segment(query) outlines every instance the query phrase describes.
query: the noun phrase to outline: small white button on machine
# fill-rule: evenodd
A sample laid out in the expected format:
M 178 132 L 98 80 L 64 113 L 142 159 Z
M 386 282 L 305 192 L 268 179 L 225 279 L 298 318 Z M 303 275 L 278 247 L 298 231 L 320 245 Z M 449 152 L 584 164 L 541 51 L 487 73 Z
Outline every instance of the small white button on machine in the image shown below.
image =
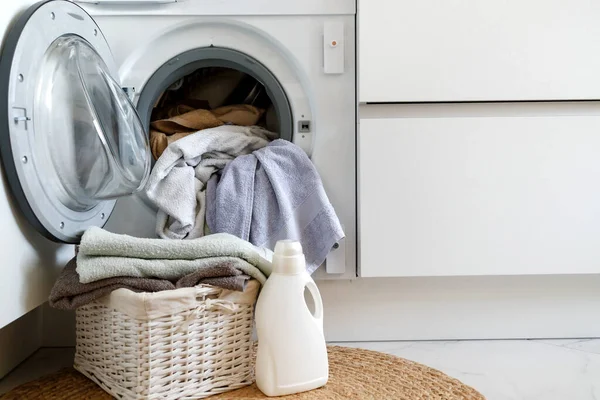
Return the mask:
M 327 74 L 340 74 L 344 73 L 344 24 L 341 22 L 333 21 L 324 23 L 324 71 Z

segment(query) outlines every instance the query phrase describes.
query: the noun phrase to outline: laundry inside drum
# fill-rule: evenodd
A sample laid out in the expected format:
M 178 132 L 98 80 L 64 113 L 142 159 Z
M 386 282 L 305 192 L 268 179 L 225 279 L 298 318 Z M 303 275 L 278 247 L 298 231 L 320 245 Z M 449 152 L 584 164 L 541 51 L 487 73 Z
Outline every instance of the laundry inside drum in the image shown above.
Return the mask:
M 260 126 L 272 132 L 279 134 L 281 127 L 276 106 L 270 97 L 267 88 L 253 76 L 235 69 L 220 67 L 208 67 L 198 69 L 176 81 L 161 94 L 155 102 L 150 117 L 150 139 L 153 156 L 157 160 L 169 144 L 192 133 L 224 125 L 253 126 Z

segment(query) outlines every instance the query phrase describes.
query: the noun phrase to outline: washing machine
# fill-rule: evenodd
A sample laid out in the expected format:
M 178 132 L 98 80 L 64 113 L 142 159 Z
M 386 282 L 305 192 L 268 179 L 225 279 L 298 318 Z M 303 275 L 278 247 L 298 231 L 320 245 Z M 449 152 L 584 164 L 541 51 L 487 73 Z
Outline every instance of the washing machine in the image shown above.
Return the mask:
M 254 1 L 234 0 L 52 0 L 33 5 L 23 11 L 5 36 L 0 65 L 0 119 L 4 125 L 0 133 L 1 158 L 5 175 L 19 209 L 29 224 L 50 240 L 76 244 L 84 230 L 91 226 L 102 226 L 111 231 L 143 237 L 155 237 L 156 209 L 145 199 L 143 188 L 153 160 L 148 150 L 148 131 L 153 112 L 162 99 L 192 82 L 202 91 L 212 87 L 223 88 L 237 79 L 259 89 L 269 111 L 268 118 L 283 139 L 292 141 L 308 154 L 321 176 L 326 191 L 342 223 L 346 236 L 331 252 L 316 277 L 350 278 L 356 276 L 356 125 L 355 0 Z

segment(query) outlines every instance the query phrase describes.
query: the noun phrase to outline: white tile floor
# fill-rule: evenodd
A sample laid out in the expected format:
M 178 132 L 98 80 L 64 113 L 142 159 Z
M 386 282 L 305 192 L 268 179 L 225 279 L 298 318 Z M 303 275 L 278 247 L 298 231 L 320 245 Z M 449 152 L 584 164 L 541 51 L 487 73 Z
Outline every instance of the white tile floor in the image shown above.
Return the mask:
M 344 345 L 366 348 L 392 354 L 425 364 L 442 371 L 477 389 L 489 400 L 600 400 L 600 339 L 581 339 L 576 340 L 453 341 L 433 342 L 389 342 L 367 343 L 344 343 Z
M 370 349 L 392 354 L 419 362 L 440 370 L 478 389 L 489 400 L 600 400 L 600 339 L 570 339 L 566 340 L 466 341 L 416 342 L 385 342 L 337 343 L 341 345 Z M 73 348 L 62 349 L 52 348 L 41 350 L 5 378 L 0 381 L 0 394 L 19 384 L 72 364 Z

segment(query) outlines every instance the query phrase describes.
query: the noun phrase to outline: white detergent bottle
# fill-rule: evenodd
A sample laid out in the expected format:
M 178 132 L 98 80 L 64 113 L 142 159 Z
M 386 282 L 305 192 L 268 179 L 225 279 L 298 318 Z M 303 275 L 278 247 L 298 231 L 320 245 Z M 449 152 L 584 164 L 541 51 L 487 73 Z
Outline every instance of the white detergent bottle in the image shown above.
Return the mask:
M 258 388 L 267 396 L 281 396 L 310 390 L 326 385 L 328 378 L 328 362 L 326 345 L 323 332 L 323 304 L 318 290 L 313 280 L 306 271 L 304 255 L 299 241 L 277 241 L 273 258 L 273 271 L 263 287 L 258 299 L 255 311 L 258 346 L 255 375 Z M 305 301 L 304 293 L 306 287 L 314 298 L 315 312 L 311 313 Z

